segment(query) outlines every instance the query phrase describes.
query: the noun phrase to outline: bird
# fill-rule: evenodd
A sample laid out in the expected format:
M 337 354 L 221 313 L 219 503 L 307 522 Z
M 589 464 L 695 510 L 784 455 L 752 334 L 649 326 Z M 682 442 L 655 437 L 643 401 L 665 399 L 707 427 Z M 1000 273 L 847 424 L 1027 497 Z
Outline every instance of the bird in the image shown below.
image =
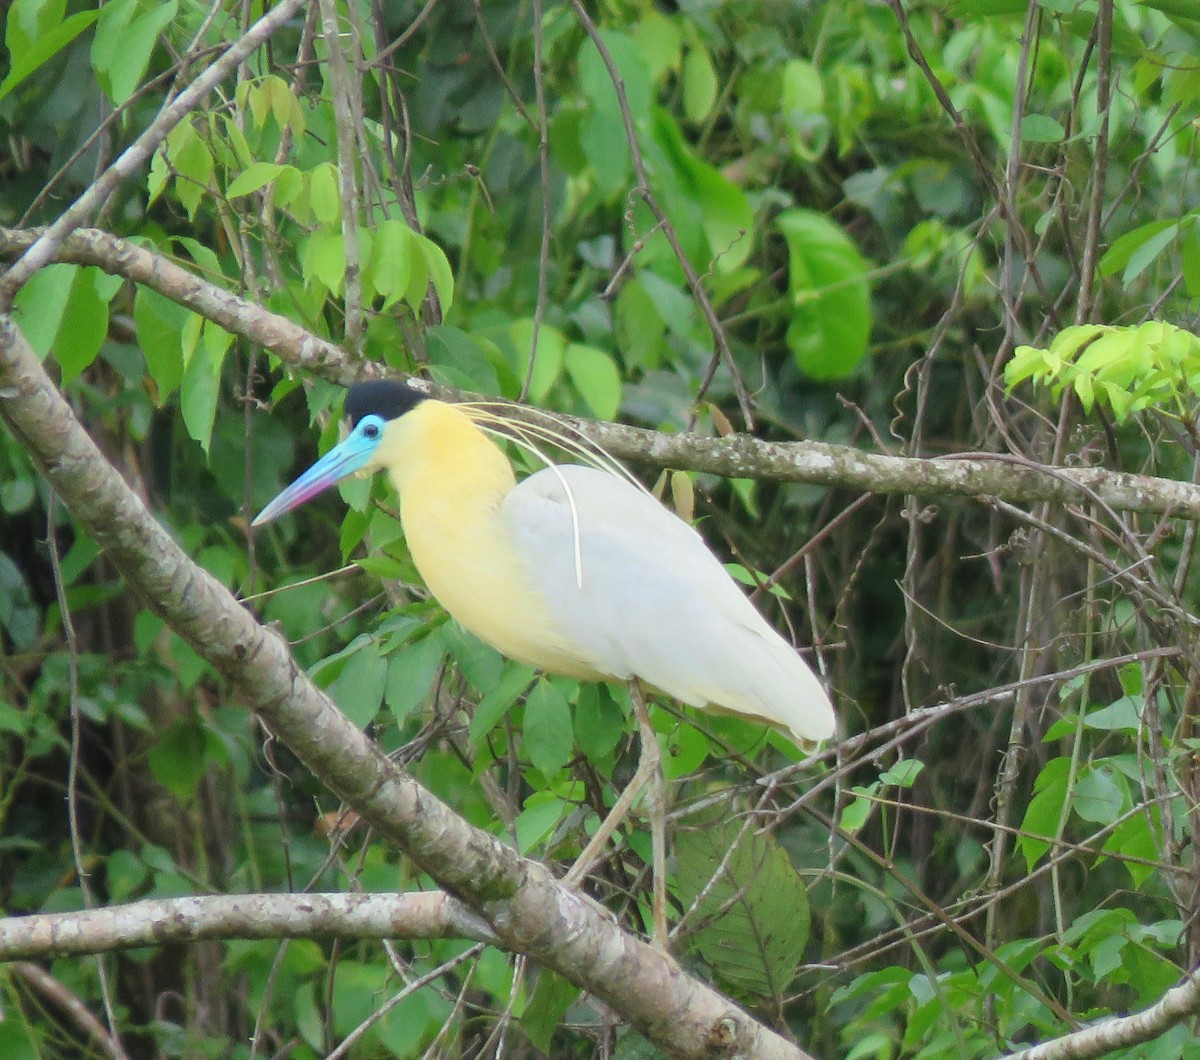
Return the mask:
M 637 773 L 567 877 L 576 883 L 603 844 L 628 810 L 638 786 L 659 778 L 657 745 L 641 692 L 644 687 L 699 709 L 738 715 L 775 727 L 804 749 L 835 735 L 834 708 L 821 682 L 789 642 L 766 621 L 694 528 L 610 465 L 550 464 L 518 482 L 509 458 L 488 433 L 497 416 L 479 406 L 441 401 L 397 380 L 377 379 L 351 385 L 342 406 L 351 426 L 347 437 L 276 496 L 251 523 L 256 528 L 284 514 L 350 475 L 386 471 L 398 491 L 402 529 L 416 569 L 439 604 L 466 629 L 505 655 L 543 671 L 585 681 L 628 682 L 642 735 L 642 754 Z M 662 837 L 656 833 L 655 862 L 665 862 Z M 665 922 L 656 893 L 655 936 Z

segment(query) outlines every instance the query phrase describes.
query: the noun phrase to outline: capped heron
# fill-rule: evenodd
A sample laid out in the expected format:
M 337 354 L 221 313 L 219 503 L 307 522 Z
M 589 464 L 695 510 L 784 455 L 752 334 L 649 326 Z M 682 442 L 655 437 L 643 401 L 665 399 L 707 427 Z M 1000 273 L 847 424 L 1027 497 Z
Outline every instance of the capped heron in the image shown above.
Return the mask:
M 817 678 L 792 647 L 762 617 L 694 529 L 632 482 L 613 471 L 579 465 L 550 465 L 517 483 L 508 458 L 481 428 L 500 419 L 480 408 L 433 400 L 400 383 L 382 380 L 352 385 L 343 406 L 352 426 L 349 435 L 291 484 L 254 519 L 254 527 L 269 522 L 351 474 L 387 470 L 398 491 L 402 526 L 415 566 L 438 602 L 465 628 L 507 656 L 551 673 L 583 680 L 628 682 L 641 732 L 641 758 L 637 773 L 566 878 L 578 884 L 626 813 L 639 788 L 660 778 L 657 743 L 639 687 L 639 682 L 691 706 L 736 714 L 776 727 L 800 745 L 832 737 L 836 724 L 830 700 Z M 655 936 L 665 943 L 665 892 L 661 891 L 665 853 L 660 812 L 655 831 Z

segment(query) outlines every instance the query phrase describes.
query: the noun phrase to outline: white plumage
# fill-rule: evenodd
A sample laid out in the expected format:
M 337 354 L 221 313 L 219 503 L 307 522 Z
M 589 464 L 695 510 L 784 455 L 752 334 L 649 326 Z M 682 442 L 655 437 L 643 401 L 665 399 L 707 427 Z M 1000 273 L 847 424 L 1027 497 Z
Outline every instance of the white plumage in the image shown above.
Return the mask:
M 749 715 L 786 730 L 799 742 L 828 739 L 836 729 L 832 707 L 822 685 L 792 647 L 767 623 L 695 531 L 651 497 L 624 480 L 595 468 L 567 465 L 534 473 L 506 494 L 498 512 L 529 581 L 541 595 L 563 641 L 583 664 L 616 681 L 634 677 L 689 705 Z M 576 569 L 576 513 L 581 570 Z M 574 514 L 565 490 L 570 489 Z

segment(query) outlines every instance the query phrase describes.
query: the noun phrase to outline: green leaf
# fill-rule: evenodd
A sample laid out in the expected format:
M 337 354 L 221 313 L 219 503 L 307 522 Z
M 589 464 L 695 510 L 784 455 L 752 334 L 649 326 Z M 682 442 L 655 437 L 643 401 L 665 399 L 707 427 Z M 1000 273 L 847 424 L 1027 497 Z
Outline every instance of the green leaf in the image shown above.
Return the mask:
M 1136 732 L 1140 727 L 1140 718 L 1144 702 L 1140 696 L 1124 696 L 1105 707 L 1091 711 L 1084 717 L 1084 723 L 1087 728 L 1106 731 L 1121 730 Z
M 875 796 L 880 786 L 879 782 L 874 782 L 867 786 L 854 786 L 849 790 L 857 797 L 844 806 L 839 818 L 839 827 L 848 832 L 855 833 L 863 827 L 876 806 Z
M 6 633 L 18 651 L 28 651 L 36 642 L 41 622 L 41 611 L 35 604 L 27 583 L 19 568 L 7 554 L 0 552 L 0 629 Z
M 628 182 L 631 170 L 631 156 L 625 128 L 612 79 L 604 62 L 594 44 L 586 38 L 581 45 L 578 60 L 579 88 L 589 105 L 589 111 L 580 125 L 580 143 L 594 178 L 605 195 L 617 195 Z M 613 60 L 623 84 L 628 105 L 635 122 L 649 114 L 653 100 L 652 85 L 649 71 L 634 40 L 625 33 L 601 29 L 601 36 Z
M 4 1056 L 7 1060 L 39 1060 L 46 1056 L 45 1042 L 34 1026 L 23 1019 L 12 1018 L 0 1022 L 0 1056 Z
M 147 761 L 156 780 L 181 801 L 187 801 L 194 795 L 207 767 L 206 752 L 207 741 L 202 726 L 194 720 L 179 720 L 174 722 L 149 750 L 147 754 Z
M 543 322 L 537 333 L 538 346 L 529 391 L 530 398 L 539 402 L 544 400 L 550 389 L 561 374 L 567 344 L 564 335 L 556 328 Z M 533 319 L 526 318 L 513 321 L 507 330 L 512 362 L 519 379 L 523 381 L 528 373 L 533 339 Z
M 894 764 L 891 768 L 880 774 L 880 781 L 885 784 L 898 786 L 902 788 L 911 788 L 924 767 L 924 763 L 916 759 L 902 759 Z
M 643 287 L 655 313 L 674 336 L 690 342 L 696 329 L 697 316 L 696 307 L 689 296 L 669 281 L 651 270 L 642 270 L 635 281 Z
M 1160 828 L 1159 810 L 1158 806 L 1149 806 L 1149 812 L 1154 824 L 1153 830 L 1147 822 L 1146 814 L 1140 813 L 1133 815 L 1115 827 L 1107 838 L 1102 848 L 1105 853 L 1115 853 L 1143 859 L 1153 864 L 1140 864 L 1130 861 L 1120 862 L 1128 873 L 1134 888 L 1138 889 L 1149 880 L 1159 876 L 1154 863 L 1160 860 L 1158 829 Z
M 188 213 L 189 219 L 193 219 L 200 205 L 210 194 L 210 185 L 215 169 L 215 164 L 209 147 L 201 138 L 190 121 L 185 121 L 173 129 L 167 140 L 167 156 L 175 171 L 174 190 L 179 201 Z
M 147 287 L 138 286 L 135 293 L 134 316 L 139 344 L 145 357 L 149 373 L 157 387 L 157 400 L 161 405 L 179 386 L 184 374 L 183 352 L 181 337 L 188 320 L 194 316 L 190 311 Z
M 640 11 L 631 31 L 653 83 L 658 84 L 666 74 L 679 69 L 682 46 L 682 34 L 670 17 L 654 9 Z
M 199 444 L 207 455 L 209 451 L 213 426 L 220 393 L 220 385 L 225 356 L 233 341 L 233 335 L 211 321 L 205 321 L 203 325 L 202 340 L 189 359 L 181 381 L 180 398 L 182 416 L 189 436 Z
M 543 677 L 532 689 L 526 699 L 524 715 L 524 749 L 535 768 L 546 777 L 554 776 L 565 766 L 573 751 L 573 730 L 570 706 L 565 696 L 552 681 Z
M 1145 676 L 1142 667 L 1139 663 L 1130 663 L 1121 667 L 1117 674 L 1122 689 L 1127 696 L 1138 696 L 1145 690 Z
M 580 989 L 543 966 L 538 972 L 537 984 L 521 1018 L 521 1022 L 534 1045 L 543 1053 L 549 1055 L 551 1042 L 554 1033 L 559 1027 L 567 1010 L 580 994 Z
M 595 683 L 586 683 L 581 686 L 574 716 L 574 730 L 576 742 L 585 755 L 595 764 L 608 758 L 619 743 L 626 730 L 626 719 L 620 707 L 609 693 L 607 686 Z
M 675 843 L 680 894 L 687 906 L 699 901 L 692 915 L 705 924 L 693 936 L 695 949 L 724 981 L 739 990 L 767 998 L 782 998 L 802 961 L 809 934 L 810 917 L 805 886 L 775 837 L 750 827 L 743 834 L 741 819 L 719 819 L 677 834 Z M 722 863 L 726 870 L 713 879 Z
M 340 229 L 325 227 L 317 230 L 310 235 L 305 246 L 302 267 L 306 281 L 310 283 L 316 279 L 330 292 L 336 294 L 341 290 L 346 270 L 345 245 Z
M 14 43 L 12 27 L 16 21 L 15 17 L 10 18 L 7 36 L 11 66 L 8 73 L 0 85 L 0 102 L 4 99 L 14 88 L 66 46 L 97 19 L 99 11 L 82 11 L 68 17 L 51 30 L 41 33 L 34 39 Z
M 17 311 L 17 321 L 25 338 L 38 356 L 44 359 L 52 349 L 64 315 L 80 266 L 66 264 L 52 264 L 40 270 L 17 292 L 14 303 Z
M 471 721 L 470 732 L 471 742 L 478 746 L 506 712 L 512 707 L 520 696 L 530 685 L 534 678 L 533 668 L 517 663 L 510 663 L 505 669 L 501 683 L 489 691 L 480 702 Z
M 707 759 L 710 751 L 709 739 L 700 731 L 692 725 L 685 722 L 677 725 L 667 738 L 662 749 L 662 768 L 664 776 L 669 780 L 690 775 Z M 617 730 L 617 736 L 621 734 L 623 727 Z
M 615 362 L 611 356 L 597 348 L 577 343 L 571 343 L 565 348 L 564 360 L 567 373 L 594 416 L 602 420 L 615 420 L 621 401 L 621 378 Z
M 402 722 L 428 697 L 446 655 L 445 642 L 439 631 L 418 640 L 389 655 L 385 692 L 387 706 L 397 721 Z
M 1029 113 L 1022 118 L 1020 128 L 1021 141 L 1039 143 L 1057 143 L 1065 137 L 1065 130 L 1059 122 L 1049 116 L 1033 113 Z
M 675 204 L 677 233 L 694 266 L 703 272 L 731 273 L 744 265 L 753 246 L 754 212 L 744 191 L 709 163 L 701 159 L 685 140 L 678 124 L 667 109 L 660 107 L 654 110 L 653 143 L 662 153 L 661 167 L 670 167 L 663 179 L 673 178 L 673 194 L 668 200 L 668 211 Z M 646 254 L 658 244 L 662 261 L 657 267 L 670 271 L 678 269 L 674 253 L 660 236 L 648 240 Z
M 1035 782 L 1035 794 L 1028 805 L 1021 827 L 1022 834 L 1017 841 L 1026 859 L 1027 870 L 1031 871 L 1036 863 L 1050 848 L 1050 841 L 1039 837 L 1051 837 L 1056 834 L 1067 794 L 1067 782 L 1070 760 L 1062 756 L 1051 760 L 1043 768 Z
M 376 292 L 383 298 L 382 308 L 386 310 L 403 298 L 408 288 L 412 273 L 412 255 L 416 252 L 411 228 L 400 220 L 389 219 L 384 221 L 377 227 L 374 245 L 374 284 Z
M 615 320 L 616 344 L 625 363 L 632 368 L 655 369 L 668 352 L 664 338 L 666 327 L 663 317 L 639 274 L 622 286 L 615 303 Z
M 483 394 L 496 395 L 501 394 L 501 386 L 495 366 L 489 358 L 485 345 L 496 355 L 500 356 L 491 343 L 477 341 L 473 336 L 451 325 L 432 325 L 426 331 L 426 345 L 430 358 L 432 376 L 442 382 L 452 379 L 458 385 Z
M 683 64 L 683 94 L 685 114 L 688 120 L 694 123 L 700 123 L 708 116 L 716 100 L 718 91 L 718 80 L 709 52 L 702 44 L 698 44 L 689 49 Z
M 1122 276 L 1122 283 L 1127 286 L 1135 280 L 1148 266 L 1154 262 L 1166 247 L 1172 243 L 1178 232 L 1178 225 L 1173 225 L 1149 238 L 1132 252 Z
M 866 354 L 872 323 L 867 265 L 853 242 L 840 227 L 819 212 L 795 208 L 780 215 L 775 222 L 787 242 L 789 253 L 789 287 L 795 307 L 786 338 L 798 366 L 808 375 L 819 380 L 839 379 L 848 376 Z
M 1097 764 L 1078 778 L 1072 800 L 1072 809 L 1082 820 L 1098 824 L 1107 824 L 1119 817 L 1129 805 L 1129 792 L 1124 777 L 1109 765 Z
M 449 1013 L 442 1015 L 431 1014 L 430 1009 L 440 1001 L 435 993 L 418 990 L 405 997 L 397 1004 L 392 1006 L 371 1031 L 391 1057 L 412 1057 L 422 1054 L 421 1046 L 431 1026 L 441 1029 Z
M 330 1015 L 336 1033 L 340 1036 L 347 1035 L 369 1019 L 378 1007 L 387 990 L 390 969 L 383 963 L 368 963 L 343 959 L 337 962 L 336 977 L 333 981 L 332 1004 Z
M 600 34 L 622 81 L 630 111 L 635 119 L 649 115 L 653 103 L 653 91 L 648 70 L 635 40 L 626 33 L 605 29 Z M 585 39 L 581 45 L 579 56 L 579 87 L 594 107 L 601 110 L 616 110 L 617 98 L 611 75 L 599 52 L 590 39 Z
M 1115 240 L 1101 258 L 1099 268 L 1101 275 L 1109 276 L 1127 267 L 1134 253 L 1148 241 L 1157 238 L 1164 238 L 1163 234 L 1168 233 L 1159 249 L 1170 241 L 1178 227 L 1178 220 L 1164 220 L 1150 223 L 1139 227 Z
M 454 282 L 453 271 L 445 254 L 441 247 L 420 233 L 412 233 L 412 237 L 427 267 L 429 280 L 433 285 L 444 317 L 452 305 L 454 292 Z M 413 305 L 414 309 L 418 308 L 420 299 Z
M 229 185 L 226 191 L 226 197 L 232 199 L 252 193 L 274 180 L 283 172 L 292 168 L 286 165 L 259 161 L 254 163 L 235 178 Z
M 141 887 L 148 877 L 148 868 L 142 860 L 131 852 L 124 850 L 116 850 L 105 858 L 105 881 L 108 900 L 112 902 L 123 902 L 129 900 Z
M 326 225 L 333 225 L 341 220 L 341 208 L 337 167 L 329 162 L 316 166 L 309 176 L 309 199 L 312 210 L 318 221 Z
M 129 18 L 136 5 L 121 3 L 106 5 L 101 9 L 92 55 L 99 80 L 114 105 L 122 106 L 132 97 L 146 72 L 160 33 L 175 17 L 178 5 L 176 0 L 149 4 L 145 10 L 130 22 Z M 108 18 L 112 7 L 119 8 L 116 18 Z
M 1191 0 L 1135 0 L 1139 5 L 1152 8 L 1166 14 L 1175 16 L 1193 21 L 1200 19 L 1200 14 Z
M 543 791 L 533 793 L 526 801 L 524 807 L 514 823 L 518 849 L 523 854 L 527 854 L 551 834 L 558 824 L 562 820 L 571 812 L 572 806 L 551 793 Z
M 383 656 L 376 641 L 368 640 L 364 646 L 350 656 L 338 677 L 328 689 L 328 694 L 351 722 L 360 728 L 364 728 L 374 720 L 381 707 L 388 678 L 388 661 Z
M 1200 297 L 1200 223 L 1193 223 L 1188 225 L 1182 241 L 1181 252 L 1181 267 L 1188 293 L 1193 298 Z

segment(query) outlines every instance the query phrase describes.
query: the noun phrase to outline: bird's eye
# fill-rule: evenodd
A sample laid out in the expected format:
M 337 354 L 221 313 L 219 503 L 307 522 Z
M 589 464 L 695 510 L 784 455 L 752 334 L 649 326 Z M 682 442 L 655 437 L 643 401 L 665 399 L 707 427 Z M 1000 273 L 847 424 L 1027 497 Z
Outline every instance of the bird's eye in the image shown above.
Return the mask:
M 363 424 L 362 431 L 363 436 L 368 439 L 375 439 L 379 437 L 380 433 L 380 428 L 378 424 L 373 422 Z

